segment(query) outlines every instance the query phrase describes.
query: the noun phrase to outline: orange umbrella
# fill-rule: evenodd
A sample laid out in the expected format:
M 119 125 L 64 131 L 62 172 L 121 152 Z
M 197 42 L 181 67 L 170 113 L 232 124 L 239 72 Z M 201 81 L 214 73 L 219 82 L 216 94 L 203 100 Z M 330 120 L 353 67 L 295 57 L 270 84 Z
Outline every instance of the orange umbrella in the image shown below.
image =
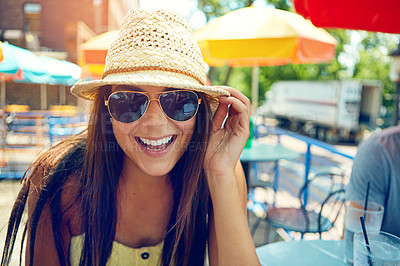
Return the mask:
M 311 22 L 296 13 L 265 7 L 257 7 L 242 8 L 231 12 L 210 22 L 206 26 L 195 33 L 196 39 L 204 56 L 204 60 L 211 66 L 220 66 L 226 64 L 233 66 L 254 66 L 252 93 L 253 104 L 258 103 L 258 66 L 311 63 L 319 63 L 328 62 L 334 58 L 335 54 L 336 39 L 323 29 L 314 27 Z
M 99 79 L 103 75 L 104 69 L 105 60 L 109 46 L 112 42 L 117 36 L 120 30 L 114 30 L 99 35 L 87 41 L 80 46 L 79 53 L 78 63 L 82 68 L 82 79 Z
M 2 50 L 3 44 L 4 43 L 0 42 L 0 63 L 3 59 L 3 54 Z

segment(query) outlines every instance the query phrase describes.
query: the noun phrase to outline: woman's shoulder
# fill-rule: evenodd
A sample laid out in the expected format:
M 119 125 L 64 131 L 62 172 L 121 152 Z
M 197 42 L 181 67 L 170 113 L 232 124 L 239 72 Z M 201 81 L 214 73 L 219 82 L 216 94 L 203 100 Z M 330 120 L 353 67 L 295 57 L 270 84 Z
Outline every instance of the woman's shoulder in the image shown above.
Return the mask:
M 29 182 L 28 207 L 28 213 L 31 214 L 38 201 L 43 191 L 49 192 L 49 198 L 51 199 L 55 194 L 61 190 L 60 204 L 63 221 L 70 223 L 71 221 L 75 224 L 79 220 L 78 212 L 79 214 L 81 185 L 79 169 L 70 173 L 66 173 L 65 180 L 58 185 L 48 185 L 59 181 L 59 177 L 54 174 L 60 171 L 61 165 L 66 163 L 65 160 L 69 160 L 69 154 L 74 152 L 79 144 L 80 143 L 69 143 L 64 143 L 44 153 L 32 166 L 26 182 Z M 72 225 L 72 229 L 78 227 Z
M 81 207 L 81 199 L 80 195 L 81 187 L 81 183 L 79 177 L 79 175 L 75 173 L 70 176 L 64 186 L 62 191 L 61 198 L 61 207 L 64 214 L 63 218 L 68 224 L 70 228 L 72 235 L 79 235 L 83 233 L 82 221 L 82 217 L 80 209 Z
M 79 149 L 80 142 L 74 141 L 66 141 L 48 150 L 41 155 L 39 157 L 30 167 L 27 171 L 27 177 L 25 181 L 29 183 L 30 186 L 35 193 L 41 192 L 44 187 L 50 182 L 55 172 L 59 171 L 65 161 L 69 161 L 68 154 L 73 153 Z M 69 180 L 69 178 L 66 179 Z
M 74 173 L 75 174 L 70 175 L 65 183 L 61 189 L 60 208 L 60 214 L 62 214 L 62 222 L 67 224 L 71 231 L 72 235 L 78 235 L 82 233 L 82 218 L 80 214 L 81 200 L 80 193 L 81 187 L 79 178 L 78 174 Z M 36 205 L 41 194 L 44 188 L 44 184 L 43 179 L 39 179 L 39 175 L 31 178 L 28 200 L 28 212 L 32 215 L 33 210 Z M 47 202 L 46 205 L 50 203 Z

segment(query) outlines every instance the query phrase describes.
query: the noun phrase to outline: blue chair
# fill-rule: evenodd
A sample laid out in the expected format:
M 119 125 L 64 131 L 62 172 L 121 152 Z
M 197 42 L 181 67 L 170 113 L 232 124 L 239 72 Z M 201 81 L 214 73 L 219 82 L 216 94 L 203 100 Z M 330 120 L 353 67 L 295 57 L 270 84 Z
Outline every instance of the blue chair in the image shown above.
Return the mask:
M 84 131 L 87 127 L 87 123 L 84 118 L 85 117 L 80 116 L 68 117 L 62 117 L 48 116 L 47 119 L 48 127 L 48 131 L 50 143 L 52 145 L 58 140 L 69 136 L 78 134 Z
M 29 158 L 31 154 L 37 154 L 44 144 L 43 127 L 43 123 L 44 113 L 41 111 L 25 111 L 23 112 L 3 112 L 1 115 L 1 121 L 0 125 L 1 129 L 1 134 L 0 147 L 1 151 L 0 164 L 0 178 L 22 178 L 25 172 L 28 168 L 31 162 Z

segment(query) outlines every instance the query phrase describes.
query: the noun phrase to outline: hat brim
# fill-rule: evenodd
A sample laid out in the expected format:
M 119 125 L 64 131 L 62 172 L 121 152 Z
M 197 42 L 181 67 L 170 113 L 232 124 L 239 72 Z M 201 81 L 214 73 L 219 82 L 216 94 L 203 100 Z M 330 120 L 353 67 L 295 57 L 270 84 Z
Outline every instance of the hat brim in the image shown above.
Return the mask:
M 229 92 L 217 86 L 209 86 L 201 84 L 192 78 L 180 73 L 175 73 L 167 71 L 149 70 L 151 71 L 141 71 L 127 72 L 108 74 L 104 79 L 88 81 L 78 81 L 71 87 L 71 93 L 76 96 L 88 100 L 94 100 L 99 88 L 106 85 L 147 85 L 181 89 L 187 89 L 204 93 L 211 97 L 213 100 L 218 101 L 219 96 L 230 96 Z

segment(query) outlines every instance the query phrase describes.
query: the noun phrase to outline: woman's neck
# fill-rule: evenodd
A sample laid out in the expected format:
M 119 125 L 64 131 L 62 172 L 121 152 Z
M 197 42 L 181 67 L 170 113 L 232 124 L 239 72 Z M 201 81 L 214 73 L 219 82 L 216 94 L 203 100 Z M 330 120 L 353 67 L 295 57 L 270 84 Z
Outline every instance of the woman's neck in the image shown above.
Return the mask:
M 173 191 L 169 176 L 153 176 L 147 175 L 126 160 L 123 165 L 118 186 L 117 199 L 117 227 L 115 239 L 118 242 L 131 247 L 152 246 L 158 244 L 164 237 L 167 230 L 174 202 L 173 197 Z
M 171 184 L 169 174 L 161 176 L 153 176 L 148 174 L 144 172 L 125 156 L 121 172 L 120 183 L 120 189 L 122 184 L 126 192 L 144 193 L 148 194 L 150 192 L 151 194 L 156 193 L 165 193 L 165 190 L 171 189 Z

